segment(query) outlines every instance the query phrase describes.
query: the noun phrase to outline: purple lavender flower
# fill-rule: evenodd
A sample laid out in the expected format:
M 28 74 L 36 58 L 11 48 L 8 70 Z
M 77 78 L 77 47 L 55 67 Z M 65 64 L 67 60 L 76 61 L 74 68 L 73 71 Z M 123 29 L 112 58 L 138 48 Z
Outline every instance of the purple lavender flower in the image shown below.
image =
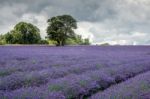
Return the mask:
M 72 47 L 72 46 L 61 47 L 41 46 L 1 46 L 0 49 L 0 97 L 8 99 L 16 98 L 18 99 L 22 98 L 29 99 L 50 99 L 48 98 L 57 99 L 74 98 L 81 99 L 85 97 L 89 97 L 99 91 L 102 93 L 110 88 L 112 91 L 109 91 L 112 98 L 119 98 L 115 95 L 113 95 L 115 90 L 119 92 L 123 89 L 124 90 L 121 86 L 125 86 L 127 84 L 119 85 L 120 88 L 117 87 L 112 90 L 110 86 L 116 86 L 116 84 L 121 83 L 129 79 L 129 83 L 130 83 L 132 87 L 127 87 L 127 89 L 138 91 L 137 90 L 138 87 L 140 98 L 149 98 L 149 86 L 147 82 L 149 82 L 148 74 L 136 78 L 136 76 L 149 71 L 150 69 L 150 54 L 146 54 L 150 52 L 150 46 L 109 46 L 105 47 L 93 46 L 76 46 Z M 127 98 L 136 97 L 136 94 L 131 94 L 125 91 L 123 94 L 119 93 L 120 95 L 127 96 Z M 143 83 L 135 83 L 138 81 L 142 81 L 138 78 L 142 78 Z M 130 81 L 134 76 L 136 79 Z M 93 96 L 97 99 L 97 95 Z M 109 96 L 107 92 L 105 94 Z

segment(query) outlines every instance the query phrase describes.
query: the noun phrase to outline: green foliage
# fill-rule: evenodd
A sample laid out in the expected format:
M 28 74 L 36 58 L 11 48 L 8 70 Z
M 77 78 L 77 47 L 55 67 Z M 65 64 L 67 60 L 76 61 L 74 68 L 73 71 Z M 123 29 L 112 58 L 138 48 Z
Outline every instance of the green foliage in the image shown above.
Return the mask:
M 107 43 L 103 43 L 103 44 L 100 45 L 102 46 L 109 46 L 111 44 Z
M 82 36 L 80 35 L 76 35 L 74 39 L 77 44 L 82 45 L 83 41 Z
M 48 38 L 57 42 L 57 44 L 55 45 L 60 46 L 64 46 L 66 44 L 66 40 L 69 38 L 73 38 L 75 35 L 74 31 L 72 30 L 77 28 L 76 20 L 71 16 L 69 15 L 64 15 L 60 16 L 52 17 L 53 18 L 49 19 L 48 20 L 49 27 L 48 25 L 47 30 Z
M 6 34 L 5 35 L 6 42 L 10 44 L 38 44 L 41 40 L 40 34 L 40 30 L 35 26 L 29 23 L 21 22 L 19 22 L 14 28 L 14 29 Z
M 0 45 L 2 45 L 6 44 L 6 39 L 5 41 L 4 35 L 0 35 Z
M 56 45 L 58 43 L 56 41 L 52 40 L 48 39 L 50 40 L 47 40 L 49 45 Z
M 89 39 L 87 38 L 83 39 L 81 35 L 76 35 L 74 40 L 75 40 L 76 43 L 80 45 L 90 45 Z
M 66 40 L 66 44 L 69 45 L 90 45 L 89 39 L 88 38 L 84 39 L 83 39 L 81 35 L 75 35 L 75 37 L 73 38 L 69 38 Z
M 81 45 L 90 45 L 89 39 L 87 38 L 86 37 L 83 41 L 83 44 Z
M 23 22 L 19 22 L 19 23 L 15 25 L 14 29 L 4 35 L 0 35 L 0 45 L 7 44 L 47 44 L 60 46 L 69 45 L 89 45 L 89 39 L 83 39 L 81 35 L 78 35 L 74 33 L 74 29 L 78 28 L 77 27 L 77 24 L 75 19 L 72 16 L 68 15 L 61 15 L 63 16 L 59 16 L 53 17 L 47 21 L 49 26 L 47 28 L 47 36 L 45 40 L 42 40 L 40 34 L 40 30 L 35 26 L 30 23 Z
M 42 40 L 38 43 L 41 44 L 49 44 L 48 40 Z
M 21 34 L 14 30 L 11 31 L 6 34 L 5 35 L 5 39 L 8 44 L 22 44 L 22 34 Z
M 74 39 L 70 38 L 69 37 L 66 41 L 66 45 L 77 45 L 78 44 Z

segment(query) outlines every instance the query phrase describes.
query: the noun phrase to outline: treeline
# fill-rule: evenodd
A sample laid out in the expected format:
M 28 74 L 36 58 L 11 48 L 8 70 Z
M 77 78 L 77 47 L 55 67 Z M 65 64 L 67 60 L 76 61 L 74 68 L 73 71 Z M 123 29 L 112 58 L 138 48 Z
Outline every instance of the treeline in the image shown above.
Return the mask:
M 63 15 L 61 16 L 56 16 L 49 19 L 48 19 L 47 23 L 48 22 L 47 32 L 47 36 L 43 40 L 41 37 L 39 28 L 34 25 L 30 23 L 24 22 L 19 22 L 19 23 L 15 25 L 14 29 L 3 35 L 0 35 L 0 44 L 54 44 L 58 46 L 71 45 L 89 45 L 90 43 L 88 38 L 84 39 L 83 39 L 81 35 L 78 35 L 74 33 L 74 29 L 77 29 L 77 22 L 72 16 L 68 15 Z

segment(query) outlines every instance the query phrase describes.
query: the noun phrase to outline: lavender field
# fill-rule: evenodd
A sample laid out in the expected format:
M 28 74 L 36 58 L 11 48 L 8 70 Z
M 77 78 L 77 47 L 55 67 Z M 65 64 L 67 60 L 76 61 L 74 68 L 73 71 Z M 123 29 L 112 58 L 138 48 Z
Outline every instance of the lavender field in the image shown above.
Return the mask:
M 67 46 L 63 47 L 45 46 L 0 46 L 0 99 L 150 99 L 150 46 Z

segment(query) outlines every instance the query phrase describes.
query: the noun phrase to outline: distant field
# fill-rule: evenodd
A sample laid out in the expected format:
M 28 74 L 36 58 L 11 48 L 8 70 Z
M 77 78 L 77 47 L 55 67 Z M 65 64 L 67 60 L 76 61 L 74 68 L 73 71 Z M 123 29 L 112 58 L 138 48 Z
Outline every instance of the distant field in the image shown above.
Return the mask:
M 87 99 L 85 98 L 92 99 L 150 99 L 150 46 L 67 46 L 63 47 L 47 46 L 40 46 L 36 45 L 32 46 L 11 46 L 0 46 L 0 99 Z

